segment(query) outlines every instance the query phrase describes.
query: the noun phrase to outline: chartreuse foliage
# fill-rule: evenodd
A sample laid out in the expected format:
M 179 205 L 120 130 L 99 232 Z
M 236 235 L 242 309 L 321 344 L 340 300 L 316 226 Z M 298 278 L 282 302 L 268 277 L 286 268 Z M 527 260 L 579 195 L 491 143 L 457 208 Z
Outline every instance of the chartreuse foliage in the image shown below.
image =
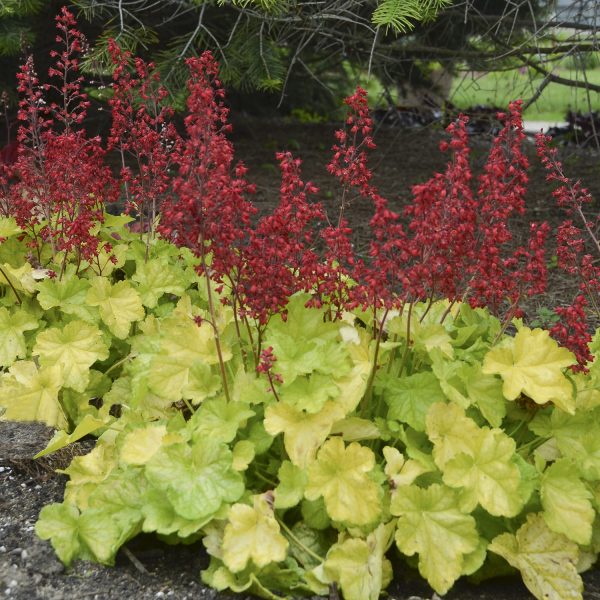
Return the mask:
M 600 366 L 593 362 L 588 374 L 570 372 L 574 357 L 539 329 L 530 329 L 515 321 L 516 334 L 503 334 L 501 324 L 484 310 L 444 303 L 412 307 L 412 327 L 406 314 L 391 313 L 380 334 L 371 330 L 375 317 L 358 311 L 333 321 L 327 307 L 306 309 L 307 294 L 291 297 L 285 318 L 275 315 L 261 332 L 262 349 L 271 347 L 276 360 L 269 374 L 257 373 L 252 342 L 229 305 L 216 302 L 211 316 L 206 280 L 196 274 L 197 258 L 159 239 L 143 239 L 128 232 L 123 219 L 108 216 L 99 235 L 114 244 L 114 262 L 106 256 L 96 265 L 67 266 L 60 277 L 27 263 L 27 242 L 11 219 L 0 219 L 0 260 L 5 276 L 0 278 L 0 403 L 6 420 L 40 420 L 58 430 L 43 454 L 51 453 L 89 434 L 98 438 L 94 450 L 70 463 L 64 502 L 43 508 L 37 526 L 38 535 L 49 540 L 65 565 L 81 557 L 111 565 L 120 547 L 140 532 L 157 533 L 173 543 L 202 540 L 212 560 L 202 579 L 215 588 L 254 593 L 266 597 L 326 594 L 334 583 L 347 600 L 376 600 L 392 578 L 394 563 L 406 556 L 437 593 L 445 594 L 462 575 L 490 572 L 501 561 L 518 572 L 537 599 L 582 598 L 581 571 L 593 565 L 600 550 Z M 211 288 L 213 299 L 227 292 Z M 598 354 L 598 335 L 591 349 Z

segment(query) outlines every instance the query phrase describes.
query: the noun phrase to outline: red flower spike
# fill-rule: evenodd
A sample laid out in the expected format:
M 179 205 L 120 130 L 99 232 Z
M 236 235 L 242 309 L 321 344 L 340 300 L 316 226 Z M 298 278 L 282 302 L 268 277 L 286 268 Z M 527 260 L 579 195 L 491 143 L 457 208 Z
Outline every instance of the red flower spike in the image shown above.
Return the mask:
M 50 243 L 54 253 L 76 254 L 80 259 L 91 260 L 99 253 L 99 241 L 92 232 L 97 222 L 102 220 L 103 203 L 114 198 L 116 190 L 110 171 L 103 163 L 105 153 L 98 138 L 88 138 L 80 126 L 89 105 L 86 95 L 81 91 L 82 78 L 79 74 L 78 56 L 85 48 L 85 39 L 77 29 L 75 19 L 68 9 L 63 8 L 57 18 L 58 40 L 63 46 L 62 52 L 54 52 L 55 65 L 49 69 L 50 83 L 42 86 L 35 71 L 32 58 L 28 59 L 18 75 L 18 90 L 21 95 L 18 117 L 22 123 L 18 133 L 18 158 L 11 173 L 19 179 L 12 188 L 8 201 L 10 213 L 14 215 L 19 225 L 32 234 L 33 238 Z M 44 97 L 47 90 L 53 90 L 62 100 L 48 105 Z

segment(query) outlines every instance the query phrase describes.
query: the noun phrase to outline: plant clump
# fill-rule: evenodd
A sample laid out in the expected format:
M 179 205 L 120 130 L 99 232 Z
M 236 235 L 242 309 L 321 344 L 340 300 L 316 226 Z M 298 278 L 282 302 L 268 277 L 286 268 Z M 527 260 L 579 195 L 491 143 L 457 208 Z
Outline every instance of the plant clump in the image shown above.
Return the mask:
M 62 51 L 50 73 L 63 84 L 41 84 L 29 59 L 19 77 L 22 122 L 16 163 L 2 166 L 0 201 L 0 404 L 4 419 L 42 421 L 58 430 L 41 455 L 50 454 L 88 435 L 97 438 L 94 450 L 70 461 L 64 501 L 44 507 L 35 528 L 67 566 L 79 558 L 112 565 L 120 548 L 139 532 L 154 533 L 170 543 L 202 542 L 211 558 L 202 580 L 218 590 L 246 591 L 268 598 L 341 592 L 346 600 L 377 599 L 387 586 L 400 559 L 415 567 L 437 593 L 445 594 L 459 577 L 518 571 L 535 598 L 582 598 L 581 572 L 594 564 L 600 551 L 598 519 L 600 391 L 600 335 L 588 331 L 581 316 L 598 305 L 597 237 L 583 209 L 590 195 L 567 177 L 544 137 L 538 139 L 539 152 L 568 218 L 558 232 L 558 265 L 582 282 L 573 307 L 556 309 L 559 322 L 550 330 L 529 327 L 518 317 L 522 299 L 545 292 L 548 225 L 531 223 L 529 240 L 515 245 L 509 226 L 512 217 L 523 218 L 528 164 L 522 149 L 521 103 L 511 103 L 481 176 L 471 174 L 465 117 L 450 125 L 442 150 L 450 153 L 446 170 L 413 189 L 414 201 L 400 214 L 392 210 L 373 184 L 367 153 L 375 147 L 365 91 L 359 88 L 346 102 L 349 116 L 336 138 L 328 170 L 339 185 L 335 215 L 313 199 L 318 190 L 302 178 L 301 161 L 285 151 L 277 154 L 281 173 L 280 202 L 273 213 L 256 219 L 246 167 L 235 162 L 217 63 L 209 52 L 189 60 L 188 113 L 180 130 L 174 127 L 157 70 L 110 43 L 115 68 L 110 103 L 114 120 L 107 147 L 82 129 L 87 106 L 76 61 L 85 44 L 68 9 L 57 20 Z M 355 200 L 372 204 L 370 256 L 355 256 L 347 213 Z M 121 174 L 114 177 L 103 163 L 107 151 L 121 154 Z M 120 194 L 127 214 L 111 215 L 104 208 Z

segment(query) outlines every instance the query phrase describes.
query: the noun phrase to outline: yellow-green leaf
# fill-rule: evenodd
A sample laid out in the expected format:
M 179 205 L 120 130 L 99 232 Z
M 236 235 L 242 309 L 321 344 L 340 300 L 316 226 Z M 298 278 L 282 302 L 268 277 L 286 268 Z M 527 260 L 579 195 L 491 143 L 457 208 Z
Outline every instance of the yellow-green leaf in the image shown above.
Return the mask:
M 471 439 L 479 434 L 479 429 L 473 420 L 465 416 L 464 410 L 456 404 L 435 403 L 429 410 L 426 419 L 426 428 L 429 438 L 434 444 L 433 456 L 438 467 L 443 469 L 447 461 L 462 452 L 469 454 L 471 450 Z
M 375 456 L 370 449 L 355 442 L 345 446 L 342 438 L 334 437 L 324 443 L 317 455 L 317 460 L 308 467 L 308 480 L 305 491 L 305 497 L 310 500 L 315 500 L 322 496 L 329 516 L 334 520 L 360 526 L 375 522 L 381 516 L 381 488 L 368 476 L 375 464 Z
M 277 404 L 268 406 L 265 412 L 264 426 L 266 431 L 273 436 L 283 432 L 285 449 L 292 462 L 302 468 L 306 466 L 313 461 L 317 450 L 326 439 L 329 434 L 334 423 L 343 417 L 343 410 L 335 402 L 327 402 L 319 413 L 311 414 L 296 409 L 284 403 Z
M 592 537 L 592 528 L 596 514 L 591 502 L 592 494 L 580 478 L 576 464 L 566 459 L 560 459 L 546 469 L 542 477 L 540 493 L 542 504 L 544 511 L 542 515 L 548 526 L 552 531 L 563 534 L 571 540 L 580 545 L 588 545 Z
M 489 351 L 485 356 L 482 370 L 484 374 L 499 374 L 503 380 L 503 394 L 509 400 L 515 400 L 522 392 L 540 405 L 552 401 L 563 411 L 573 414 L 575 410 L 575 402 L 572 385 L 563 373 L 563 369 L 576 363 L 575 357 L 568 349 L 558 346 L 557 342 L 550 338 L 549 332 L 541 329 L 532 330 L 523 326 L 514 337 Z
M 39 368 L 31 361 L 20 361 L 12 365 L 8 373 L 3 374 L 0 383 L 0 405 L 6 409 L 2 419 L 21 421 L 40 421 L 58 429 L 64 429 L 67 425 L 67 420 L 59 401 L 58 395 L 63 383 L 61 368 L 57 366 L 46 366 Z
M 583 583 L 576 569 L 579 554 L 577 545 L 561 534 L 551 531 L 540 514 L 529 514 L 526 523 L 517 531 L 516 535 L 505 533 L 494 538 L 489 546 L 488 550 L 500 555 L 510 564 L 520 571 L 525 585 L 538 600 L 582 600 Z
M 168 264 L 167 260 L 161 259 L 153 259 L 146 261 L 140 261 L 136 262 L 136 270 L 131 279 L 138 284 L 137 290 L 141 297 L 142 303 L 149 308 L 155 308 L 159 299 L 164 293 L 169 293 L 181 296 L 184 292 L 187 286 L 188 282 L 183 272 Z
M 26 311 L 20 309 L 10 312 L 5 307 L 0 307 L 0 367 L 8 367 L 12 365 L 16 358 L 25 358 L 27 351 L 24 334 L 25 331 L 29 331 L 37 329 L 39 325 L 38 320 Z
M 522 509 L 524 501 L 519 492 L 521 481 L 519 469 L 513 460 L 516 448 L 514 440 L 499 430 L 491 430 L 484 428 L 468 440 L 470 448 L 467 452 L 461 451 L 447 461 L 443 468 L 443 481 L 451 487 L 463 488 L 462 500 L 466 509 L 473 510 L 478 503 L 493 516 L 516 516 Z
M 359 538 L 349 538 L 337 543 L 332 546 L 327 555 L 323 570 L 329 582 L 336 582 L 341 587 L 345 600 L 377 600 L 388 582 L 387 575 L 391 569 L 391 565 L 384 555 L 392 541 L 394 530 L 394 522 L 386 524 L 380 524 L 376 530 L 367 536 L 366 540 Z
M 93 432 L 98 430 L 107 425 L 108 420 L 96 418 L 90 414 L 86 414 L 70 435 L 64 430 L 57 431 L 44 449 L 35 455 L 34 458 L 39 458 L 57 451 Z
M 275 498 L 274 507 L 278 509 L 294 507 L 302 500 L 307 479 L 307 474 L 304 470 L 296 466 L 289 461 L 283 461 L 278 471 L 279 484 L 274 491 Z
M 0 238 L 6 239 L 23 233 L 23 230 L 18 226 L 15 217 L 0 217 Z
M 89 369 L 97 361 L 105 360 L 108 356 L 108 349 L 103 340 L 101 331 L 96 327 L 82 321 L 72 321 L 61 329 L 56 327 L 50 328 L 38 334 L 32 353 L 40 357 L 40 362 L 42 366 L 60 365 L 65 386 L 80 392 L 86 390 L 89 380 Z
M 92 280 L 91 286 L 86 295 L 86 300 L 89 305 L 98 307 L 102 320 L 117 338 L 123 339 L 128 336 L 131 323 L 144 319 L 145 313 L 139 294 L 128 281 L 119 281 L 113 285 L 106 277 L 97 277 Z
M 166 425 L 149 425 L 144 428 L 135 429 L 126 434 L 122 445 L 120 449 L 120 458 L 123 463 L 139 466 L 146 464 L 160 448 L 164 437 L 167 433 Z
M 394 489 L 403 486 L 412 484 L 417 477 L 431 470 L 414 459 L 406 460 L 400 451 L 393 447 L 387 446 L 383 448 L 383 453 L 386 461 L 386 465 L 384 471 L 393 490 Z
M 253 507 L 238 503 L 231 506 L 228 516 L 228 522 L 225 528 L 222 547 L 223 561 L 228 568 L 234 573 L 242 571 L 250 561 L 256 566 L 261 568 L 273 562 L 281 562 L 287 557 L 288 542 L 280 532 L 280 527 L 274 516 L 273 510 L 264 495 L 254 496 Z
M 445 594 L 462 573 L 465 557 L 471 553 L 478 547 L 479 537 L 473 517 L 463 513 L 457 508 L 458 502 L 456 493 L 446 486 L 435 484 L 426 489 L 413 486 L 401 488 L 392 498 L 390 509 L 392 514 L 398 516 L 397 529 L 395 538 L 399 550 L 408 556 L 419 553 L 419 571 L 438 594 Z

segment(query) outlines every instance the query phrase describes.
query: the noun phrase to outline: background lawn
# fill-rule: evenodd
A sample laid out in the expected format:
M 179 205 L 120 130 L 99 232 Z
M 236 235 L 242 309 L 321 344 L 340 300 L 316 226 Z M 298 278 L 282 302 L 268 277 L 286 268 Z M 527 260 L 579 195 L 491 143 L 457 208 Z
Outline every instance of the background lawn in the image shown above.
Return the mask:
M 524 69 L 500 72 L 486 73 L 469 72 L 455 78 L 450 100 L 461 109 L 480 104 L 504 107 L 512 100 L 519 98 L 528 99 L 533 95 L 542 81 L 544 76 Z M 525 118 L 530 120 L 557 121 L 564 121 L 568 108 L 585 112 L 592 110 L 600 110 L 600 94 L 593 91 L 552 83 L 546 87 L 541 96 L 524 114 Z M 556 68 L 555 75 L 600 84 L 600 67 L 584 70 L 573 68 Z

